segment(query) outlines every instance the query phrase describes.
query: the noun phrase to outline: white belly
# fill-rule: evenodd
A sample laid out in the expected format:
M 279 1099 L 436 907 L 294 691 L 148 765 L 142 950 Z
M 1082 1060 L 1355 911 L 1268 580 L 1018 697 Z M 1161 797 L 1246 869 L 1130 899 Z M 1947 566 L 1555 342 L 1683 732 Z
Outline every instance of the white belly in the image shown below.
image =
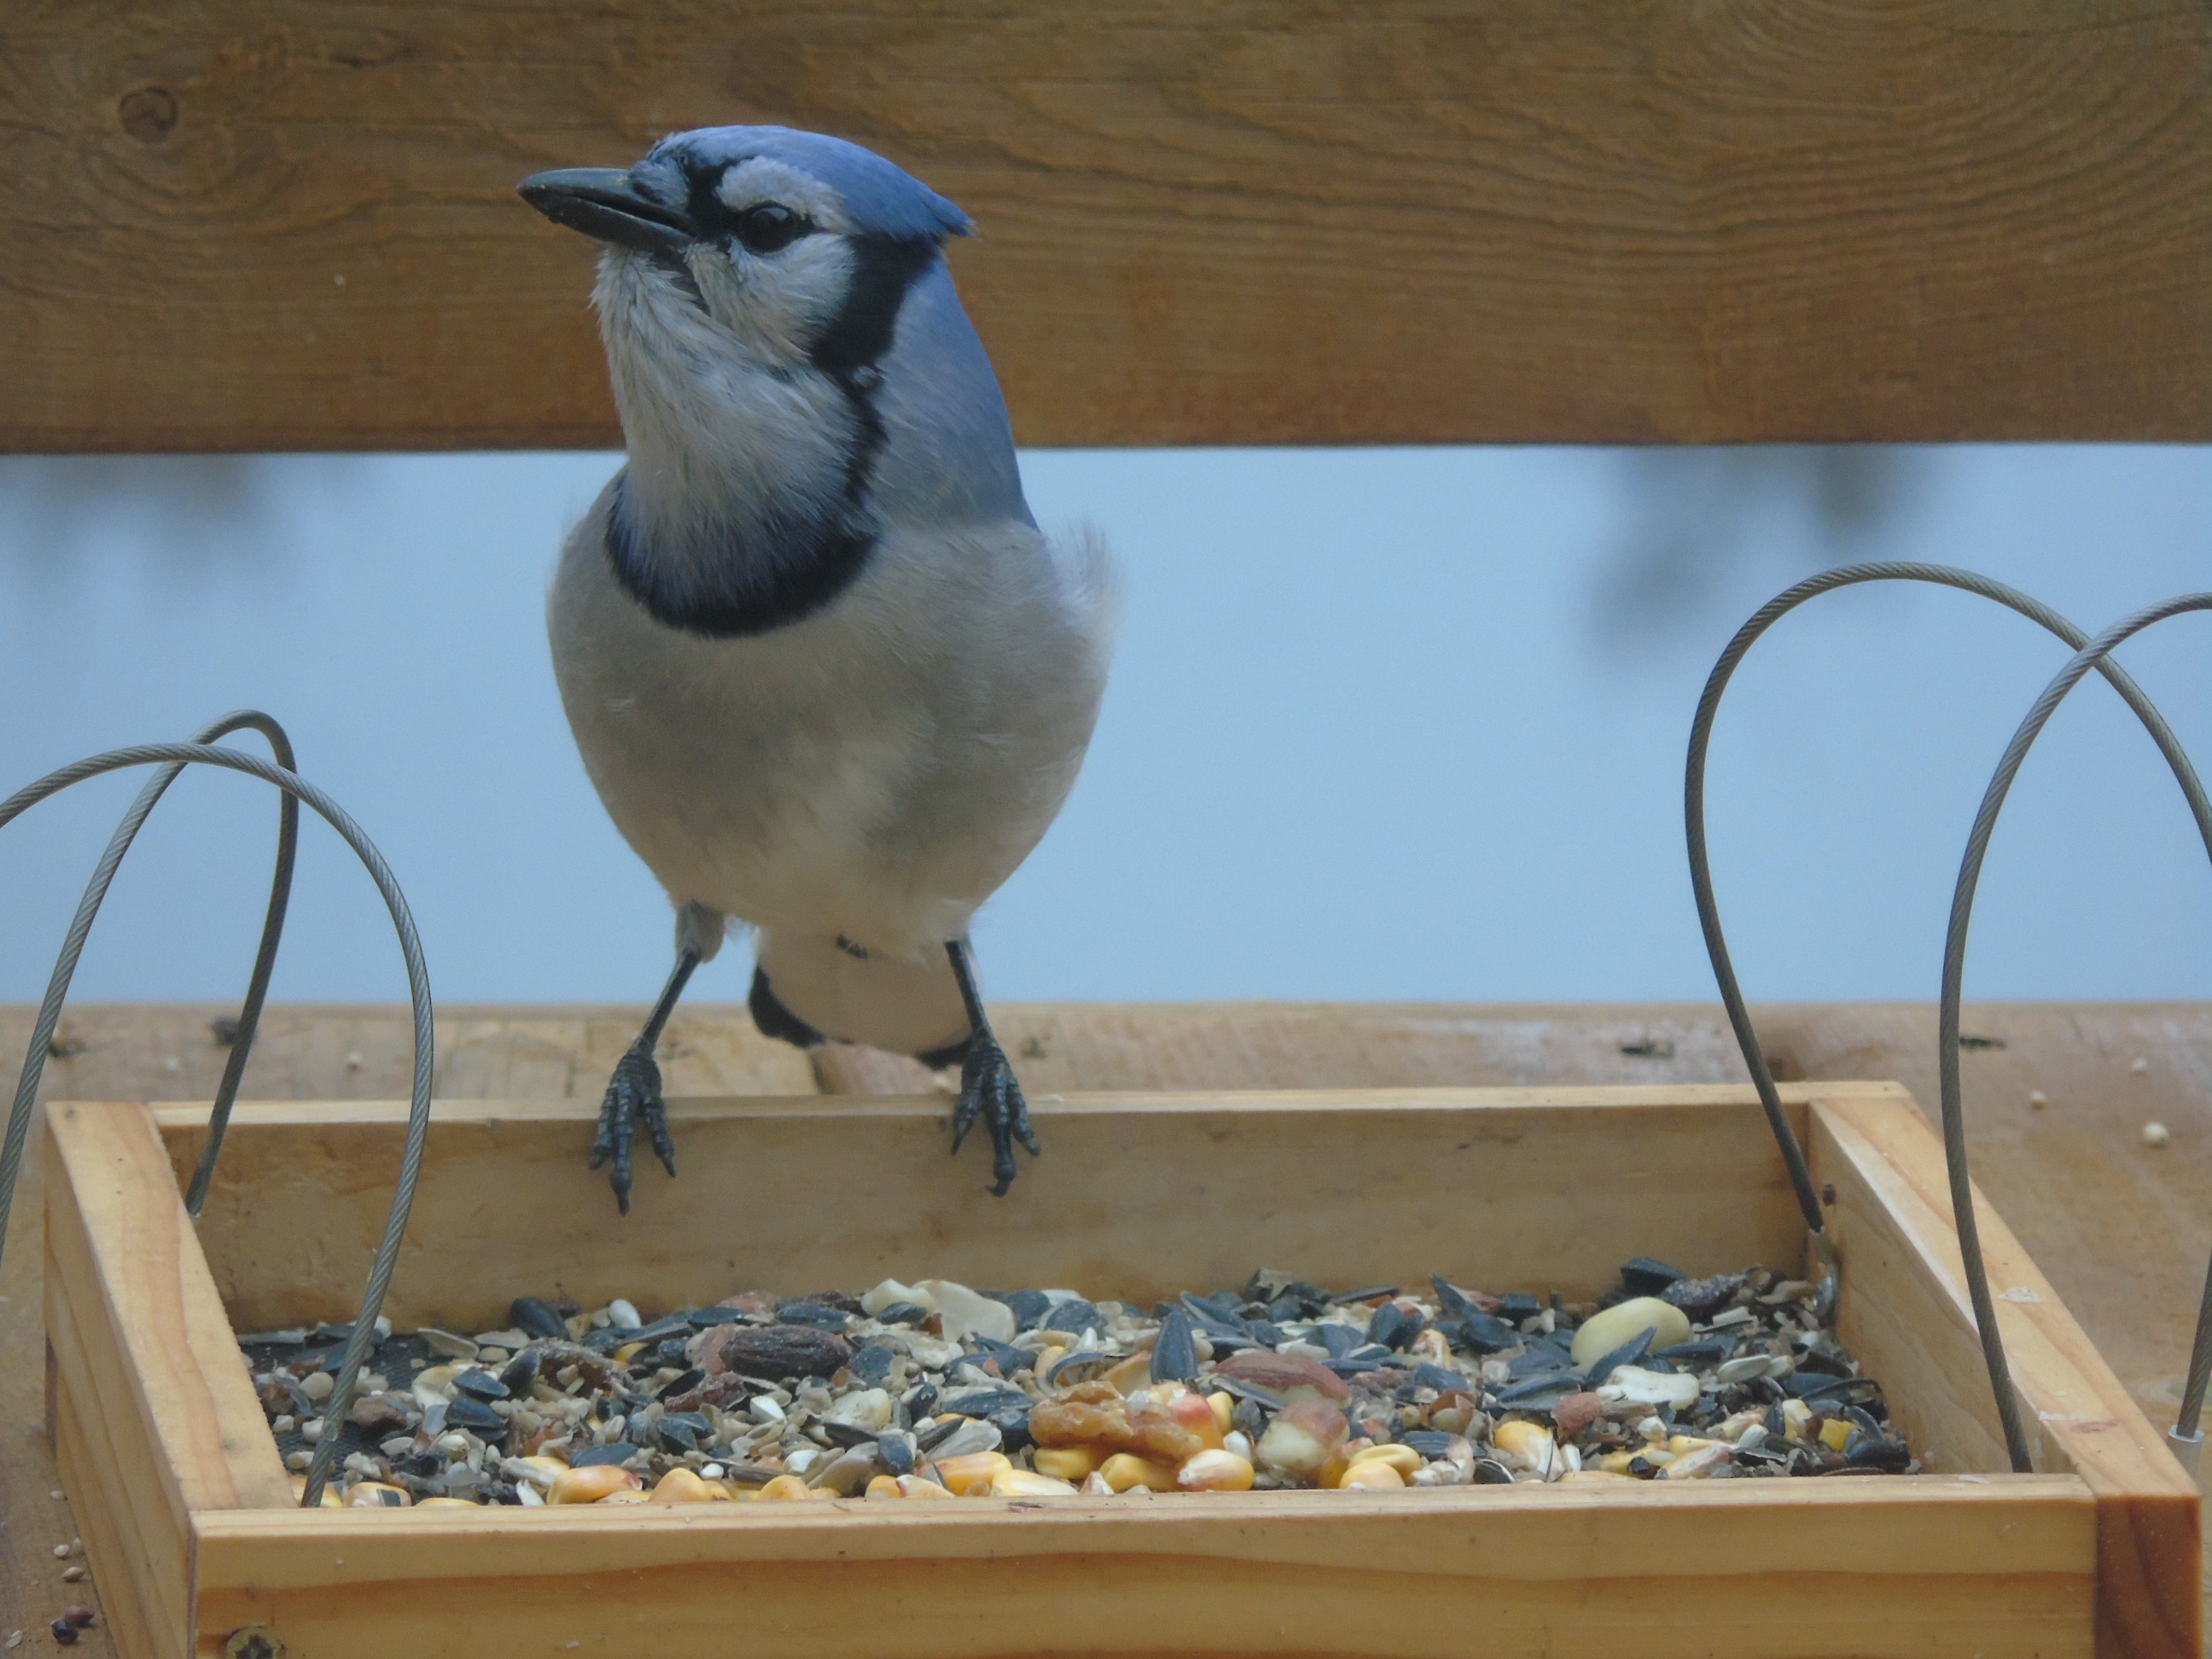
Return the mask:
M 918 958 L 963 933 L 973 913 L 1032 850 L 1071 788 L 1097 716 L 1113 622 L 1110 579 L 1099 549 L 1053 547 L 1027 525 L 1004 524 L 923 539 L 890 531 L 860 580 L 813 617 L 757 638 L 710 641 L 658 623 L 617 584 L 603 549 L 605 496 L 565 544 L 548 605 L 556 680 L 586 769 L 619 830 L 678 903 L 698 902 L 760 927 Z

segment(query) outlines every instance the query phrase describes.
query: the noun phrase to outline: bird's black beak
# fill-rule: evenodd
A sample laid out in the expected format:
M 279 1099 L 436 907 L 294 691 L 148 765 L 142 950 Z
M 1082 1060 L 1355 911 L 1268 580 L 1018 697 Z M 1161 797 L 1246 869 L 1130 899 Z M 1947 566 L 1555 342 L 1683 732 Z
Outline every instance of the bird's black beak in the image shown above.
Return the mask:
M 542 173 L 525 179 L 516 187 L 521 198 L 554 222 L 577 230 L 607 243 L 656 255 L 679 255 L 695 237 L 694 227 L 682 210 L 670 207 L 640 193 L 625 170 L 603 168 L 572 168 Z

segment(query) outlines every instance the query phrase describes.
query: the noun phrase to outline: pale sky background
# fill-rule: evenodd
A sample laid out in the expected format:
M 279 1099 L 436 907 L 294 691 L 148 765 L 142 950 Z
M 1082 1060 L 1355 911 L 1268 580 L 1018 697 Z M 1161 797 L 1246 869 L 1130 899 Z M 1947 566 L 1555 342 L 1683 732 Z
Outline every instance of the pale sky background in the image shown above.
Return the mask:
M 1005 999 L 1711 1000 L 1682 853 L 1680 780 L 1688 720 L 1710 661 L 1742 617 L 1790 580 L 1826 565 L 1879 556 L 1960 562 L 2023 586 L 2090 629 L 2154 598 L 2212 583 L 2212 449 L 2043 447 L 1869 450 L 1029 453 L 1022 464 L 1041 523 L 1095 522 L 1126 565 L 1129 603 L 1114 678 L 1089 763 L 1062 820 L 978 923 L 986 988 Z M 617 464 L 606 454 L 0 460 L 0 788 L 100 748 L 172 738 L 248 702 L 289 725 L 307 775 L 334 792 L 381 845 L 412 900 L 441 1000 L 647 1000 L 669 965 L 670 921 L 657 888 L 605 820 L 568 742 L 546 661 L 541 601 L 556 541 Z M 1975 805 L 2012 726 L 2066 653 L 2025 623 L 1960 594 L 1889 589 L 1829 597 L 1771 634 L 1739 676 L 1717 733 L 1711 811 L 1719 887 L 1744 981 L 1754 1000 L 1933 998 L 1948 894 Z M 1967 972 L 1970 997 L 2212 998 L 2212 875 L 2172 782 L 2114 697 L 2094 683 L 2075 695 L 2032 757 L 1993 845 Z M 244 987 L 263 902 L 276 807 L 263 785 L 195 774 L 173 790 L 120 878 L 77 981 L 80 998 L 234 1000 Z M 82 787 L 0 834 L 0 1000 L 35 1000 L 84 877 L 142 774 Z M 399 1000 L 404 978 L 374 892 L 335 836 L 311 818 L 275 995 L 288 1000 Z M 2212 618 L 2172 622 L 2128 648 L 2127 663 L 2212 769 Z M 742 998 L 750 969 L 740 945 L 694 982 L 699 1000 Z

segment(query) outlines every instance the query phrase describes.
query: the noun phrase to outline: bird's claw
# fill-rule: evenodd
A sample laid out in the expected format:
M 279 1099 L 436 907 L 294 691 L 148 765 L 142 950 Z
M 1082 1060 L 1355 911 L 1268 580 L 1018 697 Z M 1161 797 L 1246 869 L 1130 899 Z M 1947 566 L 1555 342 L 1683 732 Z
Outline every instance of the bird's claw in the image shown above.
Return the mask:
M 638 1125 L 642 1122 L 653 1149 L 671 1176 L 675 1176 L 674 1147 L 667 1123 L 660 1072 L 649 1048 L 634 1045 L 617 1065 L 605 1093 L 590 1158 L 592 1170 L 613 1163 L 609 1179 L 622 1213 L 628 1215 L 632 1186 L 631 1152 Z
M 963 1065 L 961 1091 L 954 1115 L 952 1150 L 956 1153 L 979 1116 L 988 1125 L 994 1146 L 994 1195 L 1005 1196 L 1018 1172 L 1012 1148 L 1017 1140 L 1034 1157 L 1040 1150 L 1031 1127 L 1026 1102 L 1009 1060 L 998 1043 L 987 1036 L 973 1044 Z

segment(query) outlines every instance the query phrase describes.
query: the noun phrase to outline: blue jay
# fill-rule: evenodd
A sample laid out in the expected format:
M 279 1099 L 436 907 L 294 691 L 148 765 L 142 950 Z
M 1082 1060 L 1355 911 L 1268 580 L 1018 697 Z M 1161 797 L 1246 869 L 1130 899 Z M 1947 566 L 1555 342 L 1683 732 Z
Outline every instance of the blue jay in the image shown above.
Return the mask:
M 608 1085 L 592 1155 L 628 1212 L 632 1140 L 641 1127 L 672 1176 L 675 1169 L 654 1048 L 693 970 L 715 954 L 732 919 L 756 930 L 750 1012 L 763 1033 L 805 1046 L 842 1038 L 962 1066 L 953 1150 L 981 1117 L 992 1133 L 995 1193 L 1014 1179 L 1013 1142 L 1037 1151 L 1021 1090 L 981 1005 L 966 933 L 973 915 L 1030 852 L 1065 801 L 1088 744 L 1104 685 L 1115 612 L 1115 572 L 1093 537 L 1041 535 L 1024 501 L 1004 398 L 942 257 L 945 238 L 973 233 L 963 211 L 884 159 L 836 137 L 775 127 L 721 127 L 671 136 L 631 168 L 544 172 L 518 187 L 532 207 L 601 243 L 594 301 L 625 437 L 627 460 L 563 544 L 549 599 L 549 631 L 560 692 L 586 768 L 616 825 L 665 888 L 677 909 L 677 963 L 647 1024 Z

